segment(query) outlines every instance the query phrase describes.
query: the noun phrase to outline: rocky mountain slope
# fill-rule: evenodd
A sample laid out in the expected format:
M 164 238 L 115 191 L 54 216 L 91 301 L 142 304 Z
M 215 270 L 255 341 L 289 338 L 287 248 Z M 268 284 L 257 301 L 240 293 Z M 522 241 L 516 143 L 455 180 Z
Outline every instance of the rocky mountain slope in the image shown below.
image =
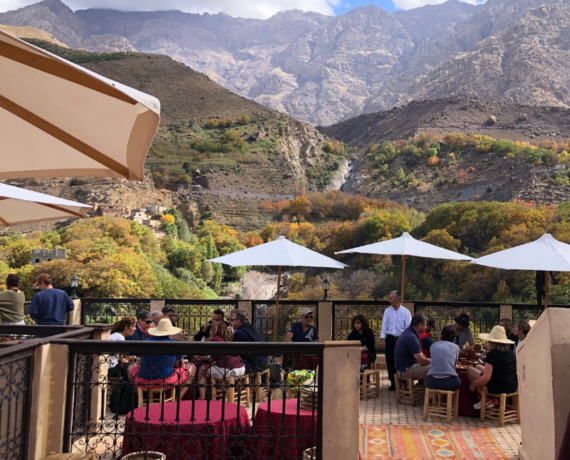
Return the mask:
M 412 164 L 402 156 L 390 164 L 387 173 L 388 177 L 395 177 L 398 169 L 402 168 L 406 175 L 412 174 L 419 183 L 414 187 L 395 185 L 389 180 L 380 180 L 373 174 L 373 168 L 366 160 L 365 149 L 371 144 L 379 145 L 384 141 L 408 140 L 423 133 L 430 133 L 442 140 L 446 134 L 464 133 L 539 145 L 564 144 L 570 137 L 570 110 L 565 108 L 516 105 L 503 103 L 494 103 L 480 99 L 464 99 L 455 96 L 444 99 L 416 102 L 387 111 L 367 114 L 327 127 L 318 128 L 327 136 L 333 136 L 358 149 L 357 159 L 351 163 L 352 172 L 349 179 L 342 189 L 347 192 L 358 193 L 371 197 L 387 198 L 426 211 L 441 203 L 456 201 L 508 201 L 519 200 L 542 204 L 557 203 L 570 200 L 570 188 L 548 180 L 556 170 L 556 166 L 538 166 L 513 158 L 501 158 L 492 152 L 484 156 L 476 152 L 468 152 L 452 162 L 442 161 L 438 167 L 429 167 L 425 161 Z
M 568 67 L 564 51 L 564 21 L 543 18 L 541 25 L 525 14 L 541 5 L 569 6 L 570 0 L 489 0 L 482 5 L 475 6 L 455 0 L 391 14 L 376 6 L 358 7 L 337 17 L 294 11 L 280 13 L 266 20 L 235 18 L 222 14 L 188 14 L 177 11 L 131 12 L 96 9 L 72 11 L 59 0 L 45 0 L 40 3 L 0 15 L 0 23 L 41 28 L 69 46 L 97 51 L 138 51 L 168 55 L 205 74 L 221 85 L 241 95 L 310 123 L 326 125 L 367 112 L 382 110 L 413 100 L 445 97 L 452 94 L 471 95 L 475 92 L 494 101 L 498 94 L 506 102 L 566 106 L 565 84 L 560 77 Z M 506 82 L 514 89 L 504 93 L 501 89 Z M 550 61 L 558 56 L 561 60 L 557 67 Z M 555 75 L 544 80 L 553 69 Z M 461 84 L 467 75 L 470 83 Z

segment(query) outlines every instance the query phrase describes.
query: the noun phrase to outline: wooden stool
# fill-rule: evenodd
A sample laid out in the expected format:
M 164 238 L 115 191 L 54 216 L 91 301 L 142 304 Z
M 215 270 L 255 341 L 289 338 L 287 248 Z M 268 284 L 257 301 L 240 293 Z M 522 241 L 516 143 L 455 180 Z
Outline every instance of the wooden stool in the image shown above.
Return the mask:
M 517 390 L 517 392 L 510 394 L 502 394 L 498 395 L 492 394 L 482 393 L 481 402 L 481 420 L 485 420 L 487 418 L 494 419 L 499 421 L 500 427 L 504 426 L 506 422 L 514 422 L 521 424 L 520 407 L 520 398 Z M 485 407 L 489 396 L 489 399 L 494 398 L 499 399 L 500 403 L 498 407 L 496 406 L 490 409 Z M 511 398 L 514 400 L 512 405 L 507 403 L 507 398 Z
M 265 371 L 249 374 L 248 375 L 250 382 L 255 382 L 253 387 L 256 394 L 256 402 L 261 403 L 267 400 L 268 398 L 270 383 L 270 369 L 263 370 Z M 263 384 L 263 375 L 265 375 L 266 385 Z
M 450 424 L 453 419 L 458 417 L 459 394 L 459 390 L 451 391 L 438 390 L 426 388 L 425 390 L 424 403 L 424 410 L 423 417 L 425 422 L 427 420 L 429 415 L 440 417 L 447 417 L 447 423 Z M 431 406 L 429 400 L 431 395 L 433 399 Z M 445 396 L 447 401 L 444 404 L 442 401 Z
M 236 394 L 240 393 L 240 404 L 245 403 L 246 407 L 250 407 L 251 391 L 249 384 L 250 382 L 248 374 L 240 377 L 228 378 L 218 381 L 215 377 L 211 377 L 212 391 L 211 401 L 214 401 L 218 400 L 218 396 L 222 396 L 225 390 L 225 399 L 227 402 L 234 403 L 236 402 Z
M 410 402 L 412 406 L 416 407 L 416 402 L 422 399 L 424 395 L 424 389 L 423 385 L 415 385 L 414 379 L 410 378 L 401 378 L 397 373 L 394 375 L 395 381 L 397 402 L 400 404 L 403 402 Z M 407 388 L 402 386 L 407 383 Z
M 157 403 L 174 401 L 176 392 L 174 387 L 169 387 L 165 388 L 151 388 L 150 391 L 149 405 Z M 147 399 L 145 399 L 145 394 L 147 394 L 148 390 L 144 388 L 139 386 L 138 388 L 137 386 L 139 407 L 143 406 L 147 403 Z M 167 392 L 170 394 L 167 397 Z
M 360 397 L 366 401 L 369 397 L 374 398 L 378 398 L 380 395 L 380 370 L 367 369 L 360 374 Z

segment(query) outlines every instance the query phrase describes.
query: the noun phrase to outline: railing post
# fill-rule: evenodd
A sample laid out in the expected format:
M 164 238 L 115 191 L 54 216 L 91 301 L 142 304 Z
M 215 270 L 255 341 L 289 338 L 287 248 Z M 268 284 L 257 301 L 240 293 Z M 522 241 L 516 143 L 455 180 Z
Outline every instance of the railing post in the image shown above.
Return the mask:
M 319 335 L 321 341 L 330 341 L 334 340 L 333 333 L 333 303 L 329 301 L 321 301 L 318 305 L 318 314 L 317 318 L 318 322 L 317 327 Z
M 251 323 L 254 324 L 253 309 L 253 304 L 251 300 L 242 300 L 238 301 L 238 310 L 244 311 L 246 312 Z
M 322 438 L 323 450 L 321 459 L 357 459 L 359 452 L 359 417 L 360 395 L 360 342 L 352 341 L 330 341 L 325 343 L 323 365 L 324 377 L 322 388 L 323 410 L 319 417 L 322 417 Z
M 68 314 L 69 325 L 81 325 L 82 323 L 82 304 L 81 299 L 73 299 L 73 304 L 74 302 L 75 309 Z
M 409 310 L 412 316 L 415 314 L 415 303 L 413 302 L 406 302 L 406 300 L 403 304 L 404 307 Z
M 512 305 L 500 305 L 500 317 L 499 319 L 507 318 L 513 320 L 513 310 Z
M 36 347 L 34 356 L 32 394 L 32 402 L 29 426 L 28 460 L 34 460 L 45 457 L 52 451 L 62 452 L 67 381 L 69 351 L 67 345 L 47 344 Z
M 166 302 L 163 298 L 162 300 L 151 300 L 150 303 L 150 312 L 157 311 L 162 311 L 162 310 L 165 306 Z

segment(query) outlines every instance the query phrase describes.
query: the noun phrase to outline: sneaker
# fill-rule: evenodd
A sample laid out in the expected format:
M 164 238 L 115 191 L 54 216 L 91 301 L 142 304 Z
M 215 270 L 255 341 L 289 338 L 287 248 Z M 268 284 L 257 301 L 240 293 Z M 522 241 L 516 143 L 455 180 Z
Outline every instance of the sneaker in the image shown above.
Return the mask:
M 496 399 L 492 399 L 487 401 L 486 406 L 487 409 L 490 409 L 496 406 L 498 402 Z M 474 406 L 473 406 L 475 410 L 481 410 L 481 401 L 477 402 L 479 403 L 474 404 Z

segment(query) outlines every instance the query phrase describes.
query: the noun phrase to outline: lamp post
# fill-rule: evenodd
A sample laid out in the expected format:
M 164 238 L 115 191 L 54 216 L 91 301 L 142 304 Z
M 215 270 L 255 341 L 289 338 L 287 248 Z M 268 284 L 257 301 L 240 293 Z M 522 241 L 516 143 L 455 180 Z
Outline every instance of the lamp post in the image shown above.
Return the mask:
M 328 295 L 328 291 L 330 287 L 330 283 L 328 279 L 329 278 L 325 278 L 322 285 L 324 292 L 324 296 L 323 301 L 327 301 L 329 300 Z
M 72 292 L 71 299 L 78 299 L 77 295 L 76 294 L 76 290 L 78 286 L 78 282 L 79 280 L 77 276 L 75 275 L 71 278 L 70 283 L 70 287 L 72 288 Z

